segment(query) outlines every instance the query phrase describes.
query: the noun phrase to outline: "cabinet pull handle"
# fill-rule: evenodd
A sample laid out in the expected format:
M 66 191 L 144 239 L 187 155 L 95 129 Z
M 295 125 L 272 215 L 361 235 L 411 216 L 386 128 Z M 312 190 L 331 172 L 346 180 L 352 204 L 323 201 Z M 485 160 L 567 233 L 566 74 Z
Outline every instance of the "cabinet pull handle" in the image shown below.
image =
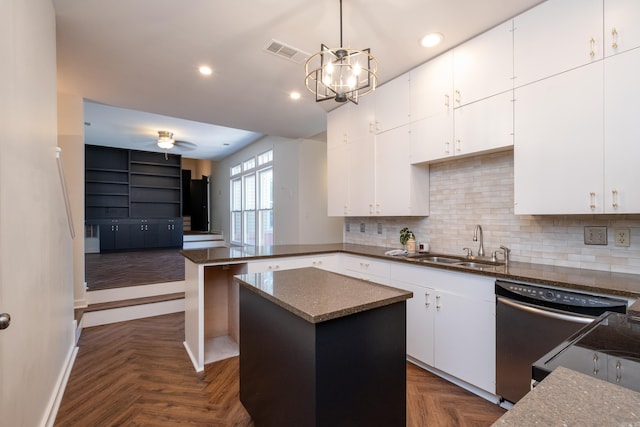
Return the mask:
M 612 42 L 611 46 L 613 49 L 617 49 L 618 47 L 617 41 L 618 39 L 618 34 L 616 28 L 612 28 L 611 34 L 612 36 Z
M 436 295 L 436 307 L 438 311 L 441 307 L 440 300 L 441 296 L 440 295 Z
M 616 366 L 615 364 L 616 372 L 616 383 L 618 383 L 620 382 L 622 378 L 621 367 L 621 363 L 620 361 L 616 361 Z
M 589 41 L 590 45 L 590 50 L 589 54 L 591 58 L 594 58 L 595 56 L 595 38 L 591 37 Z
M 428 307 L 430 306 L 429 295 L 430 297 L 430 293 L 431 292 L 427 291 L 425 293 L 425 306 Z
M 594 192 L 590 192 L 590 209 L 592 209 L 592 210 L 596 208 L 595 201 L 595 197 L 596 193 Z
M 613 189 L 612 192 L 612 206 L 615 210 L 616 209 L 618 208 L 618 204 L 617 200 L 618 192 L 616 189 Z
M 376 204 L 376 214 L 379 214 L 380 212 L 380 205 L 378 204 Z
M 445 154 L 450 154 L 450 150 L 449 148 L 450 144 L 449 141 L 445 141 L 444 146 L 445 144 L 445 148 L 444 150 Z
M 369 204 L 369 214 L 372 215 L 374 211 L 373 206 L 373 204 Z
M 458 139 L 455 141 L 457 142 L 456 151 L 459 152 L 461 151 L 461 141 L 462 140 Z
M 598 355 L 594 353 L 593 360 L 594 366 L 593 370 L 593 374 L 596 375 L 599 373 L 598 363 L 597 363 L 599 359 Z
M 459 104 L 461 103 L 461 92 L 458 90 L 456 90 L 455 93 L 455 102 Z
M 444 104 L 447 109 L 450 105 L 450 102 L 449 95 L 447 94 L 444 95 L 445 100 Z

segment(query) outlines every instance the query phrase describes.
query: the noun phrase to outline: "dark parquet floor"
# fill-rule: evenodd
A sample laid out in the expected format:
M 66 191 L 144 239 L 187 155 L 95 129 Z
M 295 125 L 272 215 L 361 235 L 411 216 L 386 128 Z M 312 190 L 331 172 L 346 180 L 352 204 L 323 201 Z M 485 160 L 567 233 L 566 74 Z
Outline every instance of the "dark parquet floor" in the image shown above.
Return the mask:
M 105 289 L 154 283 L 160 283 L 184 280 L 184 257 L 179 253 L 179 249 L 161 249 L 155 250 L 127 252 L 97 253 L 85 254 L 85 279 L 89 290 Z
M 202 373 L 195 372 L 182 344 L 184 337 L 184 314 L 179 313 L 84 329 L 79 342 L 79 351 L 55 423 L 57 427 L 145 426 L 255 426 L 239 400 L 239 378 L 237 357 L 207 365 Z M 407 364 L 407 425 L 412 427 L 427 426 L 489 426 L 504 413 L 503 409 L 480 398 L 411 364 Z

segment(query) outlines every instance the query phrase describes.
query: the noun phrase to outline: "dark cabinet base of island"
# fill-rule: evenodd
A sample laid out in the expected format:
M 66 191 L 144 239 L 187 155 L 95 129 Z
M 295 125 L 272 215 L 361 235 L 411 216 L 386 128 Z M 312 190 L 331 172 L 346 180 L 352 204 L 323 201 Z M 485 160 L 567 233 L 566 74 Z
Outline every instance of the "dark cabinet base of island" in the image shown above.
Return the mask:
M 332 427 L 345 426 L 406 426 L 406 303 L 403 301 L 313 324 L 252 291 L 240 286 L 240 399 L 258 427 L 278 426 Z

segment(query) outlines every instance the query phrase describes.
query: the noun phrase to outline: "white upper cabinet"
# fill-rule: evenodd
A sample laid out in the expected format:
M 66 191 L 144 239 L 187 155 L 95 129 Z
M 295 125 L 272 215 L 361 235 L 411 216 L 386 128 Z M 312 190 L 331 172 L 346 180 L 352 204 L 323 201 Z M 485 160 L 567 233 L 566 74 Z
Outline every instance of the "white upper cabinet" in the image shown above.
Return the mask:
M 385 216 L 425 216 L 429 214 L 429 171 L 427 166 L 411 166 L 409 160 L 409 150 L 411 134 L 409 124 L 381 134 L 376 137 L 375 186 L 376 194 L 374 215 Z
M 327 151 L 327 172 L 328 200 L 328 216 L 347 216 L 350 214 L 349 205 L 349 173 L 351 169 L 349 166 L 351 145 L 347 144 L 344 144 L 333 147 L 329 147 Z
M 615 55 L 640 46 L 640 1 L 636 0 L 605 0 L 604 17 L 604 48 L 605 56 Z
M 455 108 L 513 89 L 513 44 L 512 21 L 510 20 L 466 42 L 453 50 L 453 61 L 454 83 L 453 104 Z
M 604 212 L 609 213 L 640 213 L 640 192 L 637 187 L 640 182 L 640 168 L 637 163 L 640 156 L 640 122 L 636 105 L 640 97 L 640 80 L 637 75 L 640 68 L 640 49 L 635 49 L 607 59 L 604 63 L 605 84 L 604 99 L 604 132 L 605 148 L 604 154 L 605 170 L 604 195 Z
M 453 55 L 452 51 L 448 51 L 416 68 L 410 72 L 410 107 L 411 121 L 414 122 L 426 118 L 443 115 L 449 115 L 453 109 Z
M 547 1 L 514 18 L 514 66 L 515 88 L 584 65 L 597 61 L 603 57 L 602 16 L 603 5 L 602 0 L 547 0 Z
M 453 123 L 454 114 L 452 108 L 451 111 L 438 115 L 422 119 L 411 124 L 410 162 L 413 164 L 438 160 L 450 157 L 454 154 Z
M 495 95 L 480 102 L 469 104 L 455 110 L 454 115 L 455 128 L 454 135 L 454 144 L 450 147 L 454 155 L 465 155 L 513 147 L 513 90 L 498 95 Z
M 519 214 L 585 214 L 602 212 L 603 204 L 602 192 L 604 171 L 603 158 L 603 63 L 599 62 L 522 87 L 515 90 L 514 199 L 514 213 Z
M 410 74 L 407 73 L 377 88 L 374 94 L 375 102 L 375 133 L 381 133 L 408 124 L 410 120 Z

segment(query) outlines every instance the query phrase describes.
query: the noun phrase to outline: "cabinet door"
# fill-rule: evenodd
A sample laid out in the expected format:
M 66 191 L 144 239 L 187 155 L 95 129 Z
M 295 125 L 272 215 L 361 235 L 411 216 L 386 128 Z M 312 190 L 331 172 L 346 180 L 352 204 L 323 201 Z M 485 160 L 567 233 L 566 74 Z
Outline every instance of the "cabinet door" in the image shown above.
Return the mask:
M 607 358 L 607 377 L 609 382 L 620 385 L 620 386 L 637 391 L 640 391 L 640 363 L 634 360 L 622 359 L 617 357 L 609 356 Z
M 513 46 L 512 21 L 508 21 L 453 49 L 454 93 L 454 106 L 457 107 L 504 92 L 513 88 Z
M 434 347 L 435 351 L 435 367 L 466 382 L 470 383 L 491 393 L 495 393 L 495 302 L 483 301 L 457 294 L 435 289 L 435 323 L 436 327 Z
M 453 101 L 452 97 L 453 89 L 453 55 L 451 50 L 416 68 L 410 72 L 410 107 L 411 121 L 414 122 L 426 118 L 442 115 L 448 115 L 453 108 Z
M 406 307 L 407 313 L 407 329 L 406 350 L 408 355 L 430 366 L 434 366 L 434 324 L 435 302 L 435 293 L 433 289 L 414 285 L 412 284 L 403 283 L 396 286 L 414 293 L 412 298 L 408 299 Z
M 602 24 L 602 0 L 549 0 L 514 18 L 514 82 L 517 87 L 597 61 L 603 57 Z
M 608 58 L 604 61 L 605 87 L 604 99 L 605 147 L 604 157 L 605 165 L 605 182 L 604 186 L 605 212 L 610 213 L 640 213 L 640 192 L 637 188 L 637 184 L 640 180 L 640 169 L 637 164 L 640 153 L 640 148 L 637 143 L 640 139 L 640 125 L 637 108 L 624 100 L 635 100 L 640 99 L 640 81 L 635 70 L 640 70 L 640 50 L 636 49 L 613 57 Z
M 375 188 L 376 192 L 375 209 L 375 215 L 391 216 L 411 215 L 411 194 L 412 190 L 411 175 L 411 168 L 409 160 L 409 148 L 410 138 L 409 125 L 403 126 L 377 135 L 376 140 L 375 165 Z
M 640 46 L 640 2 L 636 0 L 605 0 L 604 5 L 604 46 L 605 56 L 615 55 Z
M 408 124 L 410 119 L 410 75 L 407 73 L 388 82 L 376 89 L 375 98 L 375 111 L 376 133 L 384 132 Z
M 375 134 L 368 134 L 365 138 L 356 139 L 350 142 L 348 173 L 349 195 L 349 215 L 354 216 L 366 216 L 375 215 L 375 182 L 374 178 L 375 174 Z
M 456 109 L 454 113 L 455 132 L 454 130 L 455 142 L 452 149 L 454 155 L 473 154 L 513 146 L 513 92 L 509 91 Z
M 327 149 L 327 190 L 328 198 L 327 203 L 329 216 L 345 216 L 349 215 L 349 184 L 348 180 L 350 165 L 349 144 L 343 143 Z
M 327 147 L 330 149 L 346 144 L 349 132 L 349 109 L 348 105 L 343 105 L 343 106 L 335 109 L 327 113 Z
M 410 123 L 411 125 L 410 160 L 412 164 L 426 162 L 447 158 L 453 155 L 454 145 L 453 133 L 454 113 L 452 108 L 439 114 Z
M 130 248 L 130 225 L 117 222 L 114 222 L 109 224 L 101 224 L 99 228 L 100 230 L 100 251 L 121 250 Z
M 602 212 L 603 167 L 603 67 L 601 61 L 515 90 L 514 194 L 516 214 L 584 214 Z

